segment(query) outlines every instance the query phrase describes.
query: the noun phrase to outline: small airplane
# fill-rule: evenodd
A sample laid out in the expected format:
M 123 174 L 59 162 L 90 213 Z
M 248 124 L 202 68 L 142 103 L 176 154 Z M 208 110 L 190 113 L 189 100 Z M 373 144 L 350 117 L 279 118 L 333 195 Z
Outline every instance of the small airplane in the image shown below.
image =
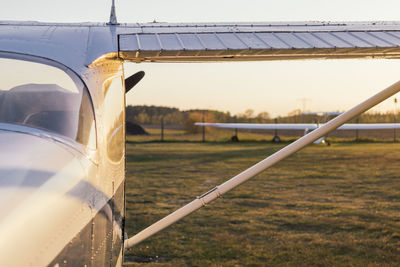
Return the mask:
M 325 125 L 326 124 L 310 123 L 276 123 L 278 124 L 271 123 L 267 124 L 249 123 L 206 123 L 196 122 L 195 125 L 202 127 L 212 127 L 226 129 L 237 129 L 260 130 L 303 130 L 305 134 L 316 129 Z M 353 124 L 343 124 L 335 130 L 371 130 L 394 129 L 400 129 L 400 123 L 363 123 L 357 124 L 351 123 Z M 272 142 L 280 142 L 281 140 L 278 135 L 274 135 Z M 325 137 L 319 139 L 314 142 L 316 144 L 325 142 Z M 237 135 L 233 135 L 232 140 L 235 136 L 238 139 Z
M 257 130 L 275 130 L 275 133 L 272 139 L 273 142 L 280 142 L 281 140 L 277 133 L 278 130 L 300 130 L 304 131 L 304 135 L 316 129 L 325 125 L 327 121 L 328 116 L 336 116 L 342 114 L 342 112 L 309 112 L 301 114 L 310 115 L 324 115 L 326 122 L 321 124 L 317 121 L 316 123 L 210 123 L 196 122 L 195 125 L 201 127 L 211 127 L 225 129 L 235 129 L 235 135 L 230 138 L 234 141 L 239 141 L 237 131 L 238 129 Z M 336 130 L 373 130 L 396 129 L 400 129 L 400 123 L 346 123 L 337 128 Z M 315 141 L 314 140 L 314 144 L 324 143 L 330 146 L 330 142 L 326 140 L 326 136 L 324 136 Z
M 192 202 L 129 239 L 125 236 L 125 95 L 145 74 L 140 71 L 130 77 L 124 77 L 123 62 L 191 62 L 369 58 L 400 58 L 400 24 L 396 22 L 348 23 L 306 22 L 282 23 L 188 23 L 184 24 L 170 23 L 128 24 L 118 23 L 113 0 L 109 23 L 52 23 L 0 21 L 0 66 L 2 72 L 0 97 L 0 266 L 122 266 L 124 251 L 219 197 L 264 170 L 299 150 L 389 97 L 400 91 L 400 82 L 396 83 L 229 180 L 198 197 Z

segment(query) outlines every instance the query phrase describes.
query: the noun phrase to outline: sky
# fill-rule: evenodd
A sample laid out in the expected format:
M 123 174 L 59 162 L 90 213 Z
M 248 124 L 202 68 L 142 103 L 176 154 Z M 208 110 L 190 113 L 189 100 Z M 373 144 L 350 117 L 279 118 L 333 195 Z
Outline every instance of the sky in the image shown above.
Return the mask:
M 301 61 L 247 62 L 223 63 L 144 63 L 138 64 L 130 63 L 125 65 L 126 76 L 132 74 L 139 70 L 144 70 L 147 76 L 127 95 L 127 103 L 137 105 L 158 105 L 176 107 L 183 109 L 201 108 L 214 109 L 239 114 L 248 109 L 253 109 L 256 113 L 267 111 L 272 116 L 285 115 L 294 110 L 304 108 L 309 111 L 342 111 L 348 109 L 400 79 L 400 60 L 310 60 Z M 200 1 L 182 0 L 116 0 L 118 22 L 150 22 L 154 20 L 161 22 L 238 22 L 287 21 L 346 21 L 399 20 L 400 1 L 388 0 L 302 0 L 282 0 L 278 1 L 262 0 L 204 0 Z M 28 20 L 52 22 L 108 22 L 111 0 L 37 0 L 33 1 L 19 0 L 6 1 L 1 0 L 0 20 Z M 393 97 L 384 103 L 376 107 L 375 111 L 392 111 L 396 108 Z

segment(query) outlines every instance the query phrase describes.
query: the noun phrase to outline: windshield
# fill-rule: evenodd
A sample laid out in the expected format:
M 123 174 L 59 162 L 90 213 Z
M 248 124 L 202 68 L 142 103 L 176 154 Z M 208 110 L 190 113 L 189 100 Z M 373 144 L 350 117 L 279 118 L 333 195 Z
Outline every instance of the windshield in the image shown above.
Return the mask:
M 95 146 L 95 132 L 93 110 L 89 95 L 83 83 L 69 70 L 64 67 L 52 62 L 47 62 L 42 59 L 34 59 L 30 57 L 16 56 L 11 57 L 0 54 L 0 69 L 1 73 L 0 86 L 0 123 L 6 123 L 15 124 L 32 127 L 62 135 L 75 140 L 83 144 L 91 147 Z

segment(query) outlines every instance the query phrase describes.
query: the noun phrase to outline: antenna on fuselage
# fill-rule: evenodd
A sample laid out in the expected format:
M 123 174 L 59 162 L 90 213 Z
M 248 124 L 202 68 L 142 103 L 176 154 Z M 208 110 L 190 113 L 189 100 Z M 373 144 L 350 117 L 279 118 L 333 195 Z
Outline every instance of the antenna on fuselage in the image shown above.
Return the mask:
M 115 0 L 112 0 L 112 3 L 111 10 L 109 23 L 106 24 L 108 25 L 118 25 L 117 18 L 115 10 Z

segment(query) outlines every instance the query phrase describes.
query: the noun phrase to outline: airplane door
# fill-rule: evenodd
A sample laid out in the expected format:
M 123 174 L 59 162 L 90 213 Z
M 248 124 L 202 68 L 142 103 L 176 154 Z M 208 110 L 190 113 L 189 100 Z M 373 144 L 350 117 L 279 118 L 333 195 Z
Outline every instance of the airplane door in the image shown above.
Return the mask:
M 125 91 L 123 87 L 123 83 L 122 76 L 119 75 L 107 80 L 104 84 L 104 100 L 103 119 L 102 117 L 105 138 L 103 148 L 105 151 L 104 164 L 106 167 L 102 175 L 104 179 L 102 182 L 107 194 L 111 196 L 94 221 L 94 248 L 95 254 L 94 266 L 100 266 L 109 265 L 114 266 L 122 263 L 123 222 L 124 214 L 124 190 L 125 160 L 124 156 L 125 150 L 125 112 Z

